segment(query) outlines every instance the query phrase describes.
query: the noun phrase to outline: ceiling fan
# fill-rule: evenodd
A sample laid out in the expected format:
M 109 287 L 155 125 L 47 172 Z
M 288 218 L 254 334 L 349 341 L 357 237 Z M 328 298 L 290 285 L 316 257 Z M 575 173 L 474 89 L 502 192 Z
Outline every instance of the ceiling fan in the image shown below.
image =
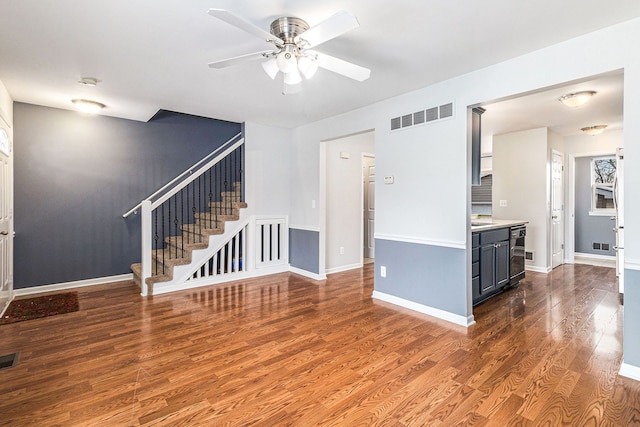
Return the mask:
M 272 21 L 269 33 L 224 9 L 209 9 L 209 14 L 231 25 L 257 36 L 274 45 L 274 49 L 257 52 L 208 63 L 209 67 L 219 69 L 261 59 L 267 59 L 262 64 L 264 71 L 273 79 L 282 71 L 284 85 L 283 94 L 299 92 L 303 75 L 307 80 L 313 77 L 319 67 L 342 75 L 358 81 L 364 81 L 370 77 L 370 70 L 347 61 L 313 50 L 317 46 L 360 26 L 356 17 L 346 11 L 340 11 L 313 27 L 309 26 L 304 20 L 294 17 L 282 17 Z

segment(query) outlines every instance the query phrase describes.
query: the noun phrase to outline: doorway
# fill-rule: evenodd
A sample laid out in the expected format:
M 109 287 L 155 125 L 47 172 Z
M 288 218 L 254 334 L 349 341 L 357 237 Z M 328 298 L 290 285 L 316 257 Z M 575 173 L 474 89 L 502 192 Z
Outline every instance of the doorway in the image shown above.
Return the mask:
M 363 242 L 363 264 L 372 262 L 375 257 L 375 240 L 374 236 L 375 226 L 375 157 L 370 154 L 363 154 Z
M 553 269 L 564 263 L 564 190 L 564 155 L 556 150 L 552 150 L 551 179 L 551 243 L 552 269 Z
M 325 200 L 322 205 L 326 206 L 324 224 L 324 260 L 325 273 L 328 274 L 363 267 L 364 242 L 370 238 L 365 232 L 363 209 L 363 205 L 365 186 L 363 186 L 363 163 L 365 156 L 373 158 L 375 150 L 374 144 L 375 134 L 371 129 L 364 132 L 337 138 L 322 142 L 321 147 L 324 157 L 324 176 Z M 372 207 L 375 206 L 375 195 L 369 197 Z M 373 243 L 373 230 L 371 230 L 370 242 Z M 371 172 L 375 174 L 375 165 Z
M 10 134 L 8 125 L 0 114 L 0 315 L 3 314 L 13 296 L 12 264 L 13 254 L 13 226 L 12 221 L 13 209 L 12 184 L 13 178 Z

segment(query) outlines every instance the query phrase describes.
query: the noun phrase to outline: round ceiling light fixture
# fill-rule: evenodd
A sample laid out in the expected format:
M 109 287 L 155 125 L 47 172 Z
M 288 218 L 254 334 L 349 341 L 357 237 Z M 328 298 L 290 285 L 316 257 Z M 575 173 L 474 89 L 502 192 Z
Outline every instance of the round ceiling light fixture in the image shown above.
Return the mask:
M 607 125 L 593 125 L 595 126 L 590 126 L 581 128 L 581 130 L 589 135 L 594 136 L 599 134 L 603 132 Z
M 96 86 L 99 81 L 97 78 L 91 77 L 83 77 L 77 82 L 79 83 L 86 86 Z
M 91 114 L 95 114 L 105 108 L 105 104 L 95 101 L 84 99 L 72 99 L 71 103 L 72 102 L 78 111 L 85 113 Z
M 590 100 L 596 93 L 595 91 L 580 91 L 582 92 L 571 93 L 561 96 L 558 100 L 567 106 L 574 108 L 580 107 Z

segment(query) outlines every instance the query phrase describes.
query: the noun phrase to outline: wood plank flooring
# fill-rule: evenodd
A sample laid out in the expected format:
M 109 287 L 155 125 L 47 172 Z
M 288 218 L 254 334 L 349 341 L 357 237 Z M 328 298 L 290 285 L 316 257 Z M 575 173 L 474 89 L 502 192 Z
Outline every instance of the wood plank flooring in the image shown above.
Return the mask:
M 20 351 L 18 366 L 0 371 L 0 426 L 286 426 L 512 426 L 640 426 L 640 383 L 617 375 L 622 359 L 623 306 L 619 305 L 614 269 L 581 265 L 563 265 L 548 275 L 529 273 L 521 285 L 475 308 L 476 325 L 468 329 L 372 299 L 373 269 L 371 264 L 361 269 L 331 275 L 326 282 L 315 282 L 290 273 L 142 299 L 134 284 L 126 282 L 79 289 L 80 312 L 0 326 L 0 355 Z

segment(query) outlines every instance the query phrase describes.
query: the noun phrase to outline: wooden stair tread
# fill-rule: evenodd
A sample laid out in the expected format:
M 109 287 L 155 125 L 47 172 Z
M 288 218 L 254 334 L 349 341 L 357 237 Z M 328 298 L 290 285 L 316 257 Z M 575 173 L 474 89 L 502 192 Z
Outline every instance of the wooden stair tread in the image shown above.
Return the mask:
M 240 217 L 240 209 L 247 208 L 249 204 L 240 201 L 239 191 L 241 183 L 234 183 L 234 191 L 224 191 L 220 193 L 223 200 L 209 203 L 209 212 L 197 212 L 193 215 L 197 223 L 184 224 L 180 227 L 182 235 L 165 237 L 164 241 L 168 245 L 164 252 L 164 263 L 161 249 L 152 251 L 152 275 L 144 281 L 152 295 L 153 284 L 173 280 L 173 266 L 190 264 L 191 260 L 191 251 L 199 249 L 206 249 L 208 245 L 208 236 L 224 234 L 224 226 L 226 221 L 237 221 Z M 136 281 L 139 285 L 142 274 L 142 263 L 135 263 L 130 266 Z M 215 228 L 208 228 L 204 225 L 215 225 Z

